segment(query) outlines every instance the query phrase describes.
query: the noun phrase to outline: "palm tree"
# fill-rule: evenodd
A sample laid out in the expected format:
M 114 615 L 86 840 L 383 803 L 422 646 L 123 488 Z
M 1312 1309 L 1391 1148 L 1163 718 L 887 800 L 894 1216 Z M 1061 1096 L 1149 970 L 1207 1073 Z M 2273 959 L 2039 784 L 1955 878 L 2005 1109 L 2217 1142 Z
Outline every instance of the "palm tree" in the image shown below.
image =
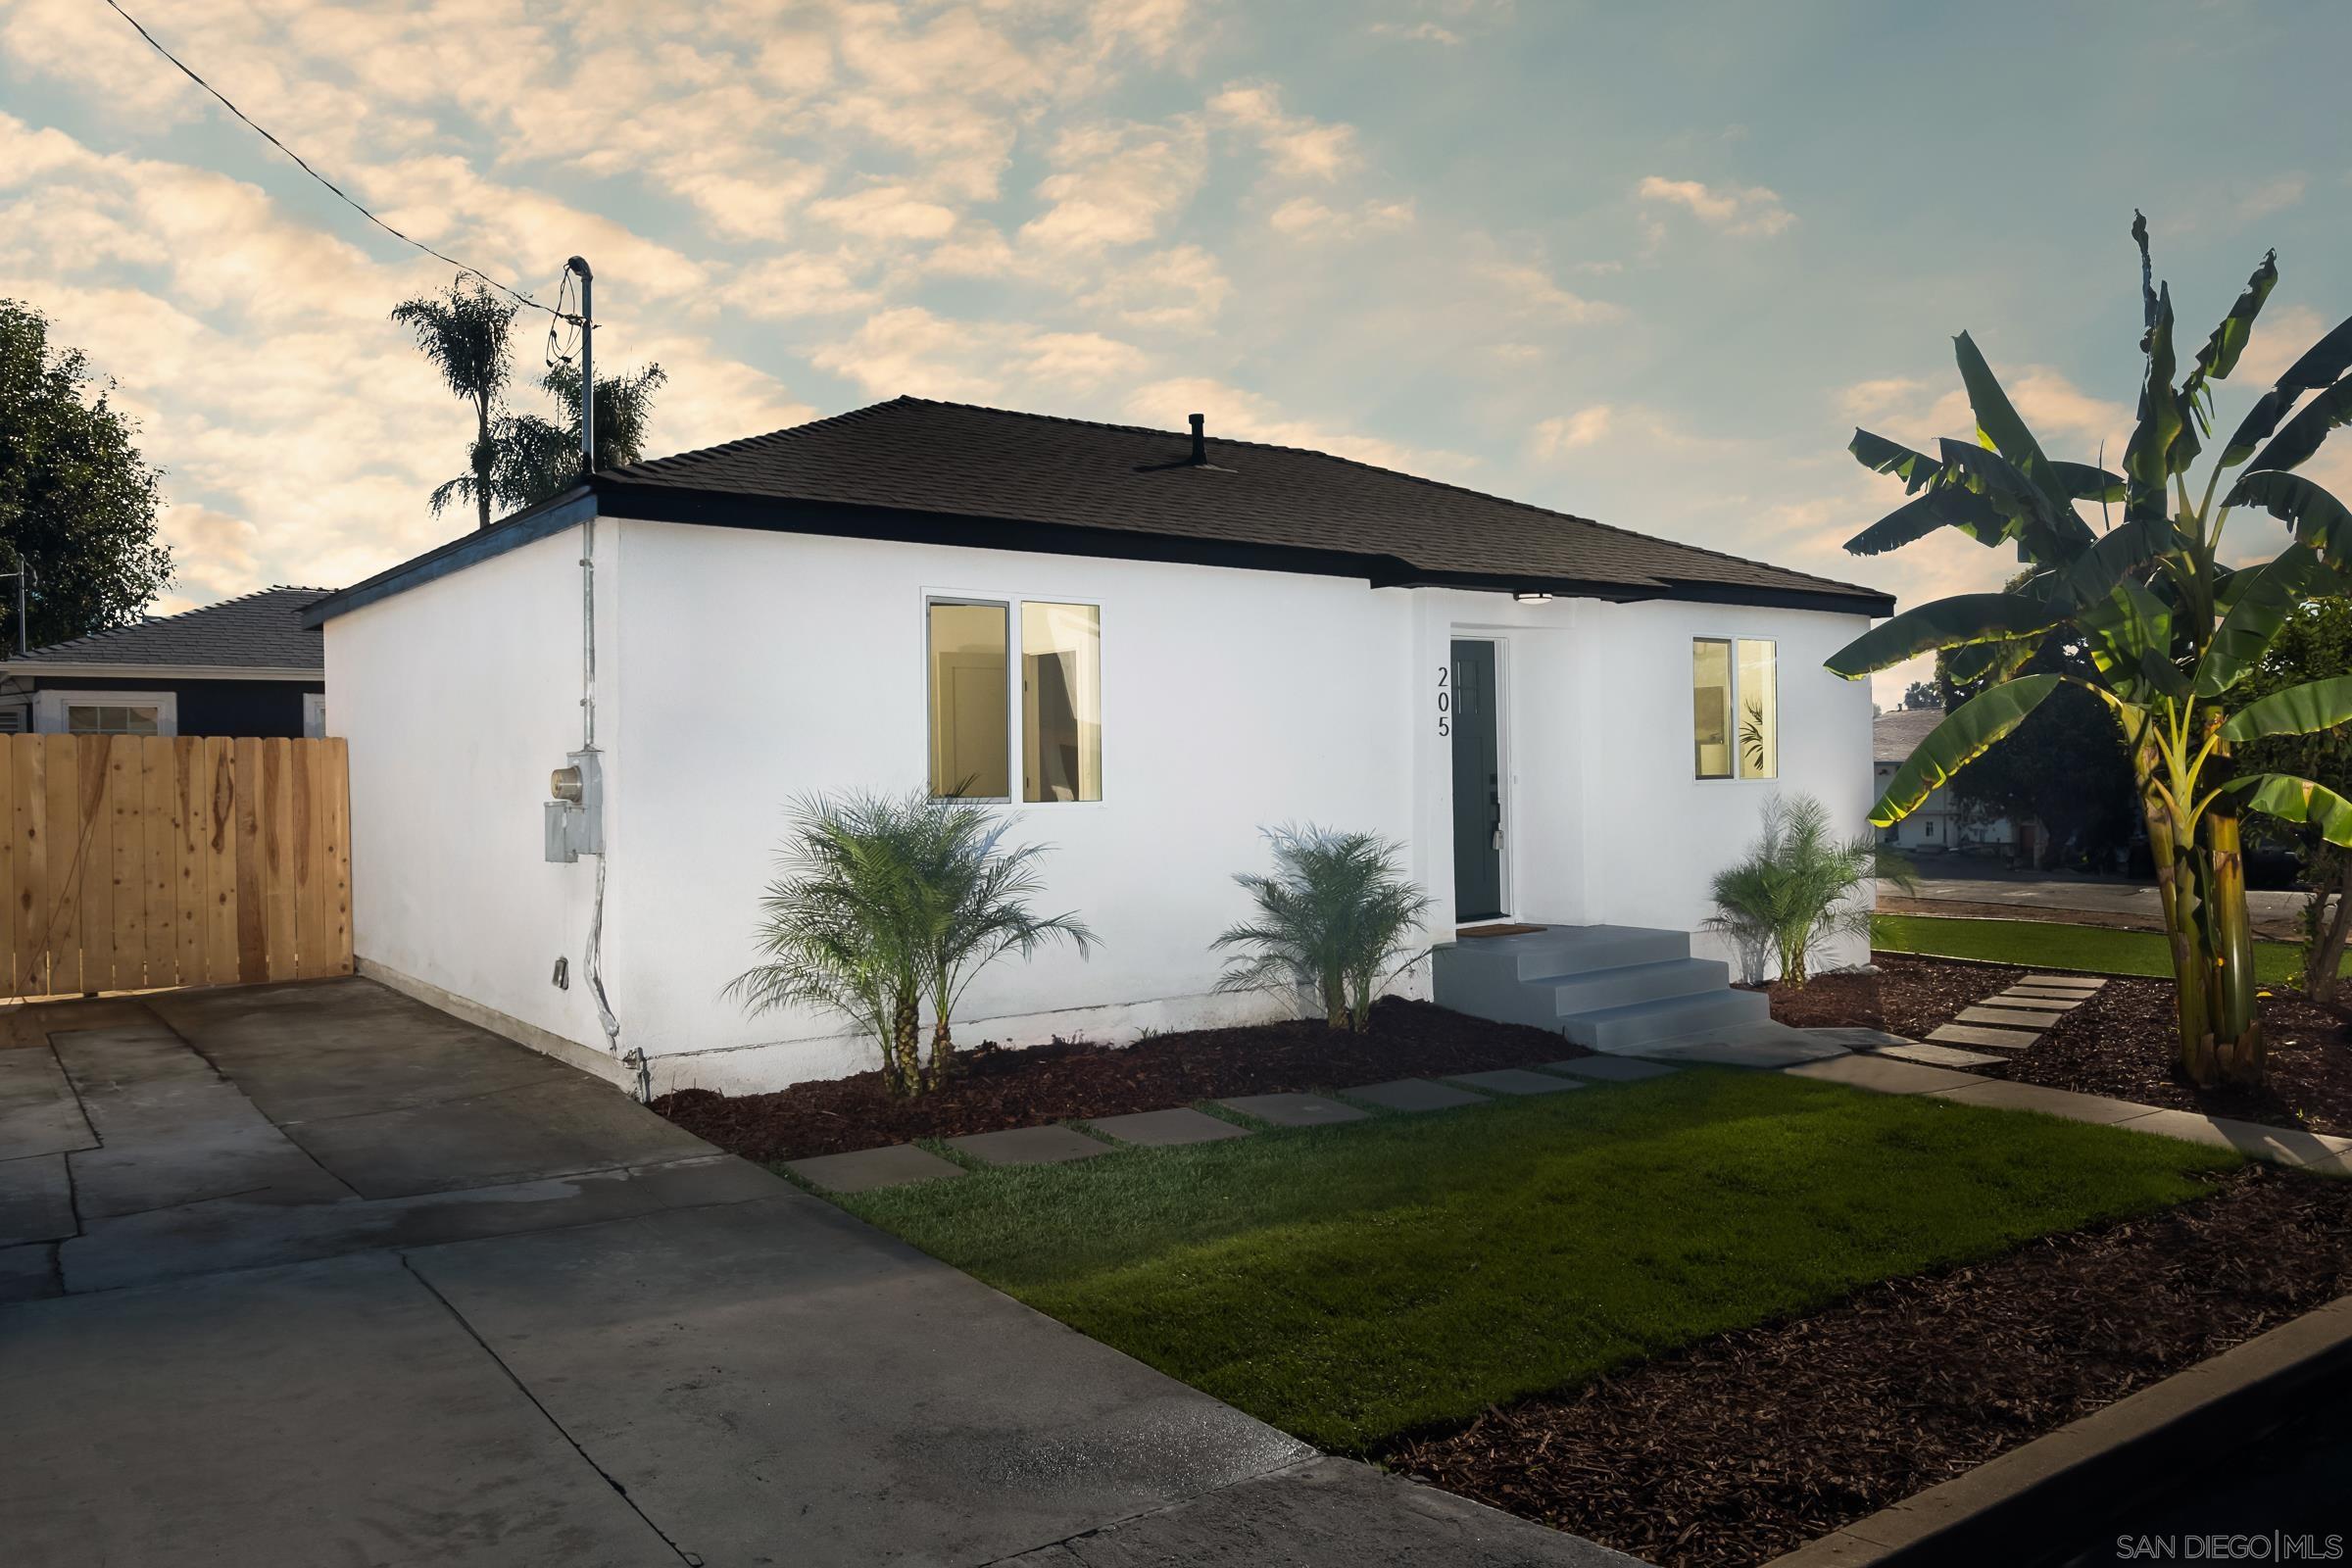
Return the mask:
M 1910 887 L 1910 869 L 1867 835 L 1840 842 L 1831 835 L 1827 808 L 1810 795 L 1787 799 L 1776 794 L 1765 803 L 1759 838 L 1741 860 L 1714 876 L 1711 892 L 1719 912 L 1705 924 L 1731 941 L 1741 956 L 1744 981 L 1760 982 L 1767 952 L 1778 956 L 1780 979 L 1793 989 L 1807 982 L 1810 955 L 1825 938 L 1840 933 L 1870 939 L 1872 904 L 1868 891 L 1877 879 Z
M 494 484 L 501 503 L 519 510 L 560 494 L 579 481 L 581 473 L 580 371 L 568 363 L 556 365 L 542 378 L 541 385 L 556 398 L 563 416 L 561 424 L 534 415 L 511 415 L 500 422 L 497 434 L 498 462 Z M 658 363 L 620 377 L 598 377 L 595 403 L 597 468 L 610 469 L 640 461 L 644 455 L 654 394 L 667 379 Z
M 1073 915 L 1037 916 L 1025 902 L 1043 887 L 1035 867 L 1043 847 L 1004 848 L 1004 826 L 976 802 L 937 799 L 919 790 L 895 796 L 860 791 L 795 802 L 782 871 L 763 898 L 759 947 L 765 959 L 727 987 L 754 1014 L 783 1005 L 813 1005 L 845 1015 L 881 1050 L 885 1079 L 893 1094 L 911 1095 L 944 1083 L 951 1074 L 954 1049 L 950 1017 L 969 982 L 983 967 L 1010 952 L 1026 957 L 1047 941 L 1069 940 L 1084 954 L 1095 938 Z M 927 1000 L 936 1012 L 928 1073 L 920 1057 L 920 1007 Z
M 1397 870 L 1398 847 L 1373 834 L 1307 826 L 1264 829 L 1277 864 L 1273 876 L 1243 872 L 1235 878 L 1258 906 L 1254 917 L 1223 932 L 1210 946 L 1243 950 L 1217 982 L 1219 992 L 1260 990 L 1288 997 L 1308 989 L 1320 998 L 1329 1026 L 1366 1031 L 1378 990 L 1397 969 L 1419 958 L 1411 945 L 1432 900 Z
M 453 500 L 469 497 L 477 507 L 478 527 L 489 527 L 499 451 L 494 422 L 499 402 L 513 370 L 509 331 L 518 306 L 496 295 L 480 278 L 460 272 L 444 296 L 416 297 L 393 307 L 389 318 L 411 330 L 453 393 L 472 403 L 477 420 L 476 436 L 469 449 L 469 471 L 438 486 L 430 498 L 436 515 Z
M 2352 510 L 2295 470 L 2352 412 L 2352 319 L 2340 324 L 2290 366 L 2235 427 L 2195 501 L 2187 477 L 2212 431 L 2213 387 L 2235 368 L 2278 271 L 2269 254 L 2178 385 L 2172 299 L 2152 278 L 2144 219 L 2135 218 L 2145 319 L 2140 412 L 2119 474 L 2047 458 L 1967 333 L 1956 339 L 1958 367 L 1977 420 L 1977 442 L 1942 441 L 1935 458 L 1858 429 L 1849 448 L 1868 468 L 1901 476 L 1914 499 L 1846 544 L 1849 552 L 1877 555 L 1947 526 L 1986 546 L 2012 542 L 2029 568 L 2007 591 L 1939 600 L 1895 616 L 1835 655 L 1828 667 L 1852 679 L 1938 649 L 1956 681 L 1990 683 L 1943 720 L 1892 780 L 1870 820 L 1886 827 L 1917 808 L 1948 777 L 2010 732 L 2062 683 L 2091 692 L 2123 727 L 2157 872 L 2177 985 L 2180 1069 L 2195 1084 L 2260 1080 L 2265 1066 L 2240 844 L 2240 814 L 2249 809 L 2315 828 L 2330 843 L 2352 846 L 2352 802 L 2302 776 L 2235 769 L 2232 748 L 2270 736 L 2312 733 L 2352 720 L 2352 675 L 2310 680 L 2229 711 L 2226 696 L 2256 670 L 2282 626 L 2303 606 L 2352 589 Z M 2232 568 L 2221 564 L 2226 525 L 2236 508 L 2257 508 L 2291 525 L 2292 540 L 2269 562 Z M 2055 627 L 2089 650 L 2092 673 L 2022 673 L 2028 659 Z M 2096 532 L 2075 510 L 2079 500 L 2123 503 L 2121 524 Z

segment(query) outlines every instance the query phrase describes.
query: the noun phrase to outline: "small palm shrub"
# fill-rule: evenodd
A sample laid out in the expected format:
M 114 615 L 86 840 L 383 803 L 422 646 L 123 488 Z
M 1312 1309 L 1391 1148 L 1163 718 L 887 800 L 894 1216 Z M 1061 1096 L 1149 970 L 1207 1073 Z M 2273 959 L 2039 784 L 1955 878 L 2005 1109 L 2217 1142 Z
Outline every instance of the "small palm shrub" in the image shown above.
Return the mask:
M 1813 796 L 1773 797 L 1765 805 L 1760 837 L 1740 861 L 1715 875 L 1711 889 L 1717 911 L 1705 927 L 1727 938 L 1740 956 L 1745 982 L 1760 982 L 1767 956 L 1777 956 L 1781 979 L 1793 988 L 1806 984 L 1810 956 L 1824 942 L 1837 935 L 1858 935 L 1869 941 L 1875 880 L 1911 886 L 1908 868 L 1867 834 L 1840 841 L 1830 830 L 1827 808 Z
M 1396 868 L 1399 847 L 1373 834 L 1309 826 L 1263 829 L 1277 862 L 1274 874 L 1240 873 L 1235 878 L 1257 905 L 1253 917 L 1223 932 L 1211 947 L 1236 952 L 1216 988 L 1224 992 L 1258 990 L 1294 997 L 1302 989 L 1318 995 L 1331 1027 L 1365 1030 L 1373 1003 L 1386 980 L 1420 956 L 1413 949 L 1421 918 L 1434 902 Z
M 954 1069 L 953 1011 L 972 978 L 1007 953 L 1027 958 L 1044 943 L 1068 940 L 1084 955 L 1096 938 L 1073 914 L 1038 916 L 1028 901 L 1044 890 L 1038 867 L 1044 846 L 1005 847 L 1006 824 L 979 803 L 935 797 L 920 789 L 897 795 L 866 792 L 808 796 L 795 802 L 777 876 L 763 897 L 757 945 L 764 960 L 736 978 L 727 989 L 755 1015 L 775 1007 L 808 1004 L 842 1014 L 880 1047 L 886 1083 L 894 1094 L 911 1095 L 946 1082 Z M 927 1003 L 935 1015 L 928 1062 L 921 1055 L 921 1010 Z

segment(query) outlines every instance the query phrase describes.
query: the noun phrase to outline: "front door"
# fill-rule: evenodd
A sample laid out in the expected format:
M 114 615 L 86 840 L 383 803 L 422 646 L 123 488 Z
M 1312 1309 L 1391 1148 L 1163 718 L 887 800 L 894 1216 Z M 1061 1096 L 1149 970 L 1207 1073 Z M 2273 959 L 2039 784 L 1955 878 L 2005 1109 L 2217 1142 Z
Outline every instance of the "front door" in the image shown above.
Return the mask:
M 1502 804 L 1499 760 L 1496 643 L 1489 640 L 1455 640 L 1451 646 L 1452 787 L 1456 919 L 1464 922 L 1505 914 L 1502 882 Z

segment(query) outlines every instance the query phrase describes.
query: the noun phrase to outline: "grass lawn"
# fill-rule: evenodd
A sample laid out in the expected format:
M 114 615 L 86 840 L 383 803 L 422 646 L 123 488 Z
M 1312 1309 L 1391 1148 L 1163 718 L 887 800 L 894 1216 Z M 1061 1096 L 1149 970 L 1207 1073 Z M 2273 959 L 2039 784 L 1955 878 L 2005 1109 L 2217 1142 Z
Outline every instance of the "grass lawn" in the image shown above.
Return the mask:
M 2162 934 L 2046 922 L 1880 913 L 1873 916 L 1873 946 L 1889 951 L 1993 961 L 2034 967 L 2171 978 L 2168 942 Z M 2257 973 L 2262 984 L 2292 985 L 2300 976 L 2300 955 L 2294 944 L 2256 942 Z M 2345 972 L 2352 975 L 2352 955 L 2347 956 Z
M 1444 1112 L 1165 1150 L 1130 1151 L 1070 1165 L 996 1169 L 841 1200 L 855 1211 L 1085 1333 L 1329 1449 L 1361 1453 L 1405 1431 L 1464 1421 L 1492 1403 L 1587 1380 L 1609 1367 L 1721 1331 L 1821 1306 L 1863 1283 L 1994 1253 L 2034 1235 L 2176 1203 L 2204 1190 L 2198 1175 L 2236 1164 L 2234 1153 L 2107 1128 L 1854 1090 L 1775 1074 L 1696 1069 L 1661 1079 Z

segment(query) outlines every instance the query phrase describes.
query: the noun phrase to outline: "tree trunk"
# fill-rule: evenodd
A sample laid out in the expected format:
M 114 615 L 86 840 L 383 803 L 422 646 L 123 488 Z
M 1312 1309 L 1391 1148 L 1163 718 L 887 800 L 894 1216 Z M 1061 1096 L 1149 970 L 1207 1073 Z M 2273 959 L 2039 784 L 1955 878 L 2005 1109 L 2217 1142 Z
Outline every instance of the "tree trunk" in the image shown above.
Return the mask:
M 471 455 L 477 506 L 478 528 L 487 529 L 491 522 L 491 499 L 490 477 L 494 463 L 494 451 L 491 439 L 491 417 L 488 398 L 486 394 L 477 398 L 477 440 Z
M 949 1017 L 943 1010 L 937 1017 L 930 1050 L 929 1070 L 929 1086 L 935 1090 L 945 1087 L 952 1075 L 954 1060 L 954 1045 Z
M 2307 995 L 2317 1004 L 2334 1007 L 2339 990 L 2342 958 L 2352 935 L 2352 854 L 2326 848 L 2313 861 L 2315 886 L 2305 912 L 2307 935 L 2304 983 Z
M 2257 978 L 2253 938 L 2244 878 L 2238 815 L 2227 803 L 2218 803 L 2207 811 L 2203 824 L 2208 862 L 2204 868 L 2205 921 L 2210 930 L 2210 949 L 2214 971 L 2209 1003 L 2215 1050 L 2214 1071 L 2219 1082 L 2259 1083 L 2264 1075 L 2266 1054 L 2257 1005 Z
M 2210 963 L 2196 915 L 2198 868 L 2193 845 L 2180 843 L 2172 809 L 2154 786 L 2160 759 L 2152 732 L 2134 752 L 2133 761 L 2176 983 L 2177 1059 L 2182 1072 L 2194 1082 L 2205 1082 L 2211 1071 L 2212 1045 L 2207 991 Z
M 894 1094 L 907 1096 L 917 1095 L 922 1087 L 919 1057 L 920 1039 L 918 1007 L 910 990 L 899 999 L 894 1010 L 893 1057 L 890 1086 Z

